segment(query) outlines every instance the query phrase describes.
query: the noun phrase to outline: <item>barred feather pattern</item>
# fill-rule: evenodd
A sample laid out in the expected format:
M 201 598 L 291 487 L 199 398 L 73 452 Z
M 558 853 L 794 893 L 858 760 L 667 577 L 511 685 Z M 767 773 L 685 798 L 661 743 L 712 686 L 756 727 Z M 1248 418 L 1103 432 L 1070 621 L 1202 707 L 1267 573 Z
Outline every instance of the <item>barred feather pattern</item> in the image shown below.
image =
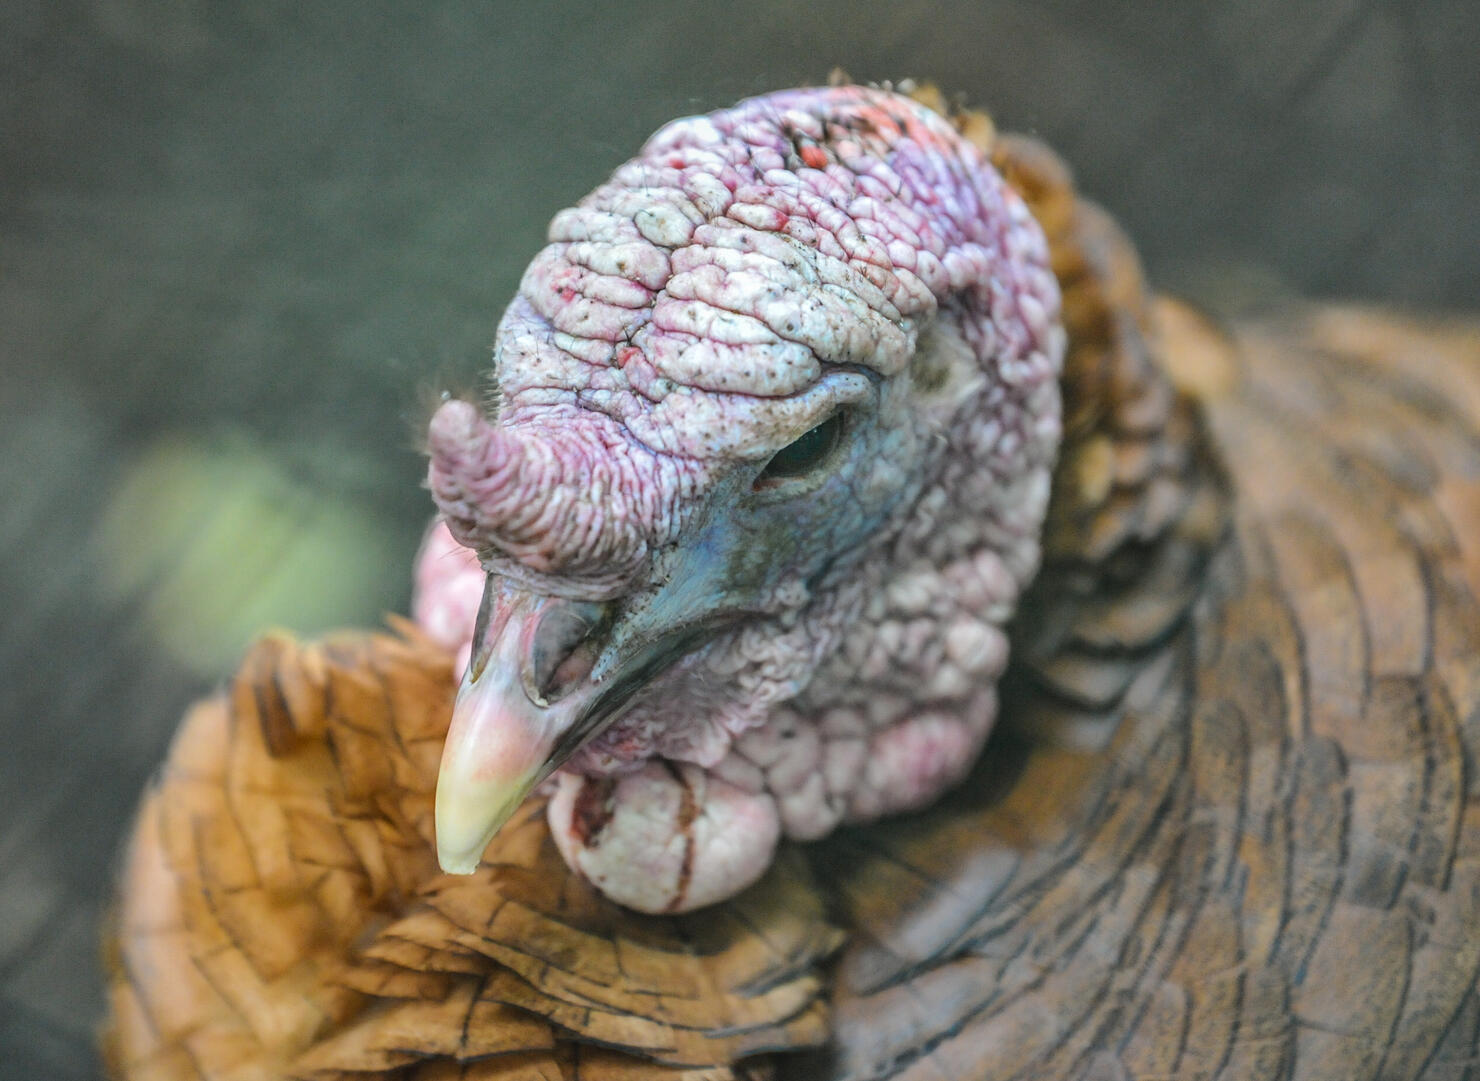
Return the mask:
M 1146 299 L 1129 245 L 1071 194 L 1063 170 L 1032 147 L 1021 158 L 1040 207 L 1057 202 L 1067 228 L 1053 233 L 1058 266 L 1081 268 L 1065 285 L 1066 310 L 1080 318 L 1066 381 L 1066 409 L 1094 412 L 1060 462 L 1043 583 L 1018 629 L 1024 651 L 1007 705 L 1020 734 L 994 744 L 972 780 L 926 815 L 844 835 L 812 855 L 851 939 L 833 975 L 834 1035 L 828 1051 L 798 1059 L 786 1077 L 865 1079 L 1350 1081 L 1380 1078 L 1473 1078 L 1480 1030 L 1480 780 L 1480 529 L 1480 324 L 1411 319 L 1362 309 L 1299 307 L 1220 329 L 1179 303 Z M 1076 402 L 1075 374 L 1108 388 L 1149 361 L 1158 392 L 1137 379 Z M 1135 438 L 1125 408 L 1152 422 Z
M 111 943 L 113 1023 L 106 1044 L 114 1072 L 131 1078 L 302 1079 L 309 1081 L 571 1079 L 666 1077 L 708 1081 L 765 1076 L 757 1054 L 820 1043 L 825 1034 L 818 963 L 839 944 L 808 871 L 795 852 L 780 861 L 760 884 L 725 905 L 679 919 L 646 918 L 621 910 L 565 871 L 537 804 L 524 807 L 471 878 L 438 875 L 432 839 L 432 796 L 454 686 L 450 653 L 404 623 L 394 633 L 345 635 L 310 645 L 271 636 L 252 649 L 231 686 L 187 715 L 162 774 L 145 799 L 130 852 Z

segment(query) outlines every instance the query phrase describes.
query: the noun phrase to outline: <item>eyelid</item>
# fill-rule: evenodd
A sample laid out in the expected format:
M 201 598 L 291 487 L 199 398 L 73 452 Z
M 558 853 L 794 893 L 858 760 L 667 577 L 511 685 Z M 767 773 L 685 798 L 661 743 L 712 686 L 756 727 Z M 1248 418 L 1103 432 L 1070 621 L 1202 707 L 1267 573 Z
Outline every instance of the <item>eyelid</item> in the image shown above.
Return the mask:
M 792 498 L 816 488 L 825 480 L 847 439 L 851 409 L 841 406 L 798 437 L 775 452 L 752 481 L 751 491 L 762 497 Z M 785 461 L 783 471 L 772 471 L 791 452 L 806 455 L 815 451 L 816 458 L 797 462 Z M 798 448 L 798 444 L 831 425 L 831 430 L 821 434 L 822 442 L 815 447 Z
M 863 366 L 849 365 L 831 368 L 813 389 L 827 391 L 816 395 L 816 408 L 803 418 L 782 447 L 789 445 L 839 412 L 856 412 L 861 414 L 874 411 L 877 407 L 882 377 Z

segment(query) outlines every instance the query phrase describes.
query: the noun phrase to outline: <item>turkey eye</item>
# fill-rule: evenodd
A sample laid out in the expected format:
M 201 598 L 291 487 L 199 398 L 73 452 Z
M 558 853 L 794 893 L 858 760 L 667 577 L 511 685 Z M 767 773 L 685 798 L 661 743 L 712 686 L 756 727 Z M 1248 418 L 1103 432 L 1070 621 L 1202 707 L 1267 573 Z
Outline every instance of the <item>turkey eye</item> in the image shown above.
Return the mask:
M 772 486 L 782 481 L 807 475 L 829 460 L 840 440 L 844 422 L 842 413 L 835 413 L 780 450 L 772 457 L 756 480 L 753 487 L 760 489 Z

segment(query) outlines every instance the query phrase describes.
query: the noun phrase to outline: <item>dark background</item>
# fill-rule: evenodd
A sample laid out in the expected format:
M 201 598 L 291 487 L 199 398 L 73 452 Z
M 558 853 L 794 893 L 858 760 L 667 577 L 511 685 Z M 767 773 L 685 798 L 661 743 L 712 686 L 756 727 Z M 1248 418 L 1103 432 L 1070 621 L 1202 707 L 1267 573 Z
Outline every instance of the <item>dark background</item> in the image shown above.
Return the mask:
M 663 121 L 778 87 L 822 81 L 836 64 L 863 81 L 925 76 L 1052 142 L 1137 239 L 1155 282 L 1226 308 L 1284 293 L 1370 297 L 1417 307 L 1474 307 L 1479 264 L 1480 18 L 1474 1 L 1247 0 L 1220 4 L 1040 0 L 946 3 L 437 3 L 162 0 L 3 0 L 0 4 L 0 801 L 0 1077 L 93 1078 L 91 1035 L 102 1011 L 95 935 L 130 809 L 185 703 L 220 678 L 250 632 L 275 623 L 309 632 L 339 623 L 369 624 L 406 602 L 407 566 L 429 508 L 413 446 L 429 393 L 475 381 L 501 310 L 553 212 L 593 186 Z

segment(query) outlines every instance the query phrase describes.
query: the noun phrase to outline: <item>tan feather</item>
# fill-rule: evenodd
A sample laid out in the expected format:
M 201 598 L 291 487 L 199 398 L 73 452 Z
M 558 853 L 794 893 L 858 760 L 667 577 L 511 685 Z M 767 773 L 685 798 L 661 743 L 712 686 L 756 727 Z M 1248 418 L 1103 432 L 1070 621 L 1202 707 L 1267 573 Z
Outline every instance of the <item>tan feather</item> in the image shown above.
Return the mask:
M 795 852 L 779 863 L 762 883 L 725 906 L 675 921 L 627 914 L 567 874 L 535 804 L 506 830 L 472 879 L 440 877 L 431 845 L 431 799 L 453 686 L 450 657 L 401 623 L 396 634 L 346 635 L 308 646 L 274 635 L 253 648 L 228 691 L 191 711 L 140 814 L 117 917 L 110 1059 L 129 1077 L 299 1077 L 312 1080 L 388 1077 L 415 1066 L 417 1077 L 575 1077 L 568 1041 L 579 1038 L 610 1049 L 581 1059 L 581 1077 L 665 1076 L 722 1079 L 742 1056 L 818 1043 L 825 1036 L 818 965 L 839 943 L 823 912 L 822 896 Z M 464 1075 L 430 1064 L 443 1059 L 469 1067 Z M 634 1067 L 619 1051 L 647 1061 Z

